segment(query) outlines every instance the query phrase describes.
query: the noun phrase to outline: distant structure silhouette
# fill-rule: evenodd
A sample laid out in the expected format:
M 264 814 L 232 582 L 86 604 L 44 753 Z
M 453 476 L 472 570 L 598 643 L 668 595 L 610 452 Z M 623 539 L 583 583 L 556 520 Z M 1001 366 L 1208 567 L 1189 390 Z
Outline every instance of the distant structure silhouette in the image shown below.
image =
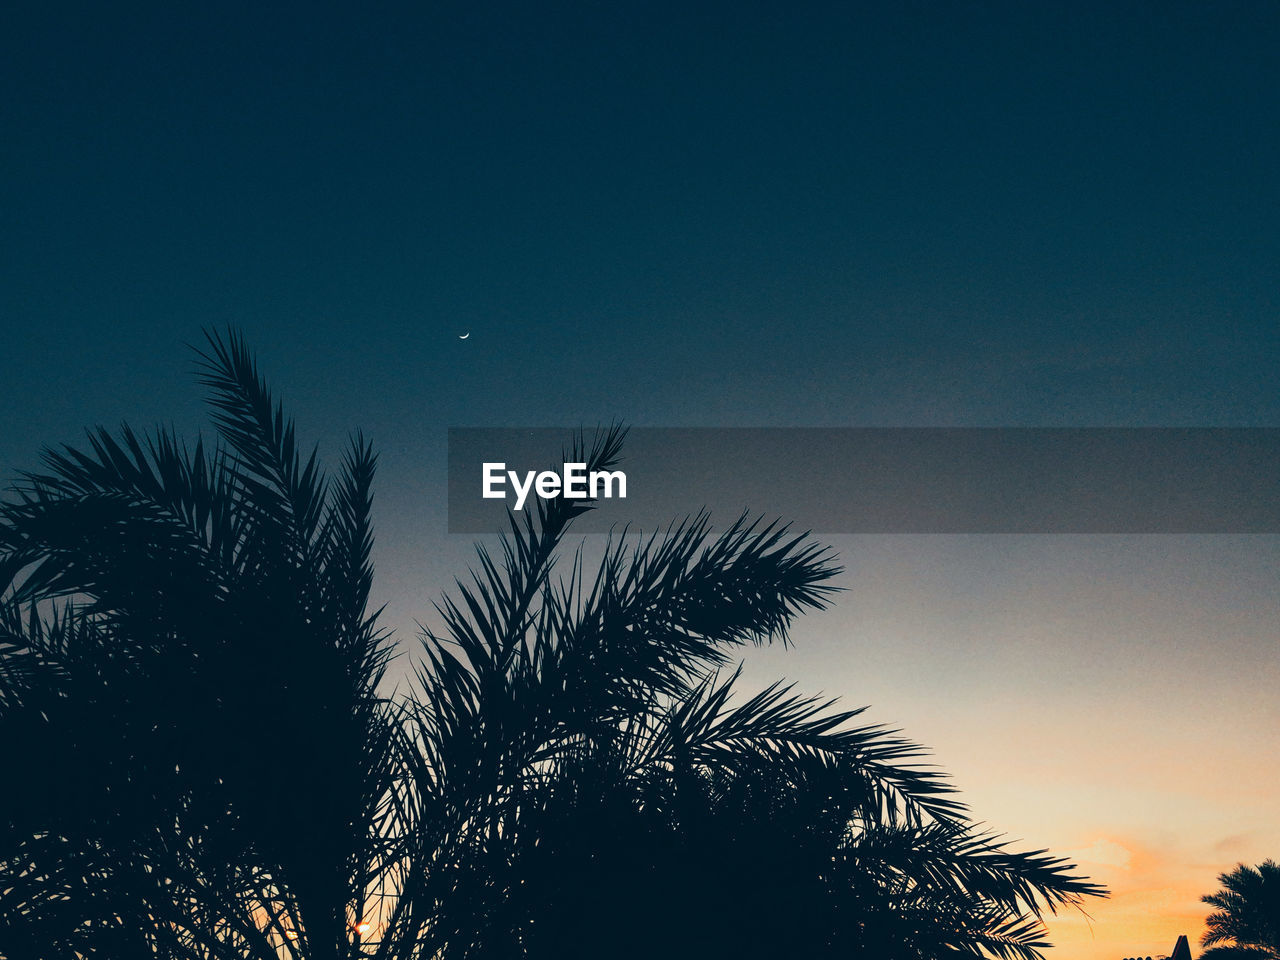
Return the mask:
M 1180 935 L 1177 940 L 1171 954 L 1166 957 L 1159 957 L 1153 959 L 1155 960 L 1193 960 L 1186 935 Z M 1124 958 L 1124 960 L 1154 960 L 1149 956 L 1144 958 L 1142 957 Z

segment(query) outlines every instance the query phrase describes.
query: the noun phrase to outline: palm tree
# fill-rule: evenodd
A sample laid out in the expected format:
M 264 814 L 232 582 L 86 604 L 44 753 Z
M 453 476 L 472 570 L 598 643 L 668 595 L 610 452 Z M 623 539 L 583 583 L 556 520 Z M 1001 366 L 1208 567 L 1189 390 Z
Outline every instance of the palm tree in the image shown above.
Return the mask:
M 795 616 L 828 603 L 835 562 L 807 536 L 743 517 L 715 536 L 705 515 L 674 525 L 660 536 L 615 538 L 591 573 L 581 549 L 560 562 L 570 524 L 590 503 L 539 500 L 437 607 L 408 693 L 392 698 L 378 692 L 392 647 L 369 610 L 373 450 L 357 436 L 334 482 L 298 450 L 293 427 L 268 391 L 242 338 L 210 336 L 200 359 L 220 438 L 212 450 L 171 436 L 92 433 L 89 451 L 47 452 L 45 473 L 27 476 L 0 520 L 0 765 L 24 774 L 0 804 L 0 959 L 144 956 L 191 960 L 621 957 L 1037 957 L 1045 946 L 1043 914 L 1104 892 L 1043 851 L 1022 854 L 973 826 L 943 775 L 921 764 L 922 749 L 850 711 L 777 685 L 739 700 L 733 653 L 745 644 L 786 643 Z M 579 440 L 564 459 L 607 470 L 618 463 L 625 433 L 613 428 Z
M 118 440 L 100 429 L 89 436 L 89 451 L 47 451 L 46 472 L 26 476 L 0 525 L 0 766 L 21 776 L 0 807 L 0 955 L 8 957 L 209 957 L 346 956 L 353 916 L 359 919 L 392 846 L 385 835 L 397 723 L 375 691 L 391 649 L 366 610 L 371 580 L 370 492 L 375 460 L 369 444 L 357 436 L 334 483 L 297 450 L 293 426 L 272 400 L 241 337 L 211 337 L 201 362 L 221 443 L 188 447 L 169 433 L 143 439 L 126 427 Z
M 574 508 L 555 500 L 509 533 L 498 562 L 482 551 L 478 572 L 438 609 L 445 629 L 424 635 L 425 658 L 409 708 L 423 757 L 415 785 L 413 874 L 432 905 L 418 928 L 392 927 L 394 939 L 415 939 L 443 958 L 556 957 L 1036 957 L 1045 946 L 1043 913 L 1104 892 L 1041 851 L 1019 854 L 971 825 L 942 775 L 915 764 L 924 751 L 881 727 L 855 724 L 858 714 L 776 684 L 735 705 L 729 650 L 747 643 L 784 642 L 795 614 L 825 605 L 835 567 L 826 551 L 779 526 L 741 519 L 714 539 L 704 516 L 637 543 L 614 542 L 589 578 L 579 551 L 562 581 L 550 578 L 558 542 Z M 619 437 L 609 433 L 591 454 L 611 464 Z
M 1202 939 L 1202 945 L 1210 948 L 1201 956 L 1215 960 L 1231 960 L 1237 958 L 1259 960 L 1273 960 L 1280 957 L 1280 866 L 1270 859 L 1254 867 L 1240 864 L 1233 870 L 1218 876 L 1223 889 L 1213 894 L 1203 896 L 1201 901 L 1218 909 L 1206 919 L 1207 930 Z

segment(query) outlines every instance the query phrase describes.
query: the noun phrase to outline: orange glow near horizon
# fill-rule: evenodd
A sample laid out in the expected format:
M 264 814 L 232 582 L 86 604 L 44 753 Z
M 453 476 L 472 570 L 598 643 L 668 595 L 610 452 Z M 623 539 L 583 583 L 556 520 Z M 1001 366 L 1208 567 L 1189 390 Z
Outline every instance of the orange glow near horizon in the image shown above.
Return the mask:
M 1280 857 L 1280 767 L 1270 762 L 1280 718 L 1280 661 L 1273 655 L 1280 643 L 1280 537 L 1096 537 L 1050 538 L 848 538 L 836 544 L 853 571 L 840 584 L 847 589 L 829 611 L 798 623 L 794 648 L 749 650 L 741 688 L 745 694 L 784 676 L 807 691 L 839 696 L 842 706 L 868 706 L 864 721 L 886 723 L 929 750 L 928 761 L 947 773 L 973 816 L 1022 850 L 1047 849 L 1111 891 L 1111 897 L 1048 917 L 1049 960 L 1102 960 L 1169 955 L 1179 935 L 1186 935 L 1195 958 L 1210 908 L 1200 898 L 1219 889 L 1219 874 Z
M 1209 908 L 1200 902 L 1200 896 L 1217 889 L 1216 872 L 1196 867 L 1181 866 L 1165 855 L 1141 847 L 1132 838 L 1100 839 L 1086 849 L 1061 851 L 1092 877 L 1110 888 L 1111 898 L 1086 905 L 1088 916 L 1072 910 L 1050 919 L 1050 938 L 1056 947 L 1050 955 L 1087 960 L 1117 960 L 1132 956 L 1168 956 L 1180 934 L 1187 936 L 1195 956 Z

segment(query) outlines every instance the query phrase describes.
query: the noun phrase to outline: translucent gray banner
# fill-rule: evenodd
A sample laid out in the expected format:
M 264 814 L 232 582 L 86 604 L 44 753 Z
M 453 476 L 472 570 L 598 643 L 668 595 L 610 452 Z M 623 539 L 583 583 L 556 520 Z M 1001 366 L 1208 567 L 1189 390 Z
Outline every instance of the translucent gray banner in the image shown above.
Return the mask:
M 576 532 L 603 532 L 624 527 L 647 532 L 706 508 L 719 525 L 745 511 L 785 519 L 818 533 L 1280 533 L 1280 428 L 636 428 L 628 432 L 618 470 L 625 472 L 625 498 L 619 496 L 618 477 L 596 478 L 597 508 L 574 522 Z M 449 431 L 448 532 L 480 535 L 504 529 L 523 489 L 528 510 L 539 492 L 562 497 L 566 486 L 565 463 L 576 433 L 570 428 L 454 428 Z M 568 470 L 568 492 L 589 491 L 590 478 Z M 490 499 L 483 496 L 488 467 Z

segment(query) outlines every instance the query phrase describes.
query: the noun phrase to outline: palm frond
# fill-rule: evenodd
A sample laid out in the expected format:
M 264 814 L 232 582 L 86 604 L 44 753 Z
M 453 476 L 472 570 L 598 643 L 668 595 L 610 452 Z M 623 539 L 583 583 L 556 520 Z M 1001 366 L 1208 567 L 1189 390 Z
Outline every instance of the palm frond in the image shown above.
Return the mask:
M 436 606 L 406 695 L 379 693 L 393 647 L 372 609 L 374 448 L 357 433 L 331 480 L 270 391 L 242 335 L 208 333 L 198 359 L 219 441 L 188 446 L 171 433 L 90 432 L 86 448 L 53 450 L 0 509 L 0 769 L 23 771 L 23 793 L 0 797 L 0 957 L 153 957 L 169 960 L 491 960 L 560 958 L 573 939 L 612 938 L 612 955 L 1036 959 L 1045 947 L 1043 916 L 1105 892 L 1044 851 L 1021 852 L 976 825 L 922 748 L 855 710 L 779 683 L 740 698 L 738 652 L 749 644 L 788 643 L 795 618 L 829 604 L 839 567 L 830 551 L 784 525 L 742 515 L 718 533 L 703 513 L 647 537 L 610 538 L 595 569 L 564 541 L 589 501 L 536 499 Z M 1253 937 L 1254 873 L 1225 875 L 1215 936 Z M 601 471 L 619 464 L 625 431 L 617 426 L 577 436 L 564 458 Z

